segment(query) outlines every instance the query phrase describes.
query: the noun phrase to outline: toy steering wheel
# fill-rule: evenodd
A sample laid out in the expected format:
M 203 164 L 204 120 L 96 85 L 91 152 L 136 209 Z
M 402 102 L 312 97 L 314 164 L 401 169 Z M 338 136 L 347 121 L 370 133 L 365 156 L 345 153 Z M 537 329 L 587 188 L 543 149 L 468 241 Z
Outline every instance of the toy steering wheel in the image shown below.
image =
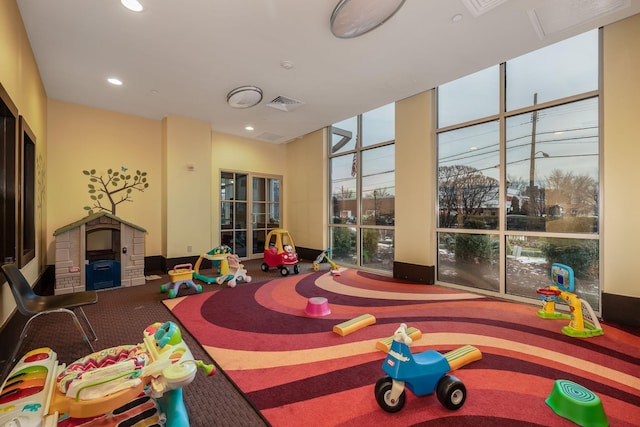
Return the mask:
M 168 321 L 158 328 L 154 335 L 154 339 L 156 340 L 159 347 L 162 348 L 167 344 L 174 338 L 174 335 L 177 331 L 177 327 L 175 323 Z
M 541 295 L 548 297 L 555 296 L 559 296 L 561 293 L 561 291 L 556 289 L 544 288 L 538 288 L 536 292 Z

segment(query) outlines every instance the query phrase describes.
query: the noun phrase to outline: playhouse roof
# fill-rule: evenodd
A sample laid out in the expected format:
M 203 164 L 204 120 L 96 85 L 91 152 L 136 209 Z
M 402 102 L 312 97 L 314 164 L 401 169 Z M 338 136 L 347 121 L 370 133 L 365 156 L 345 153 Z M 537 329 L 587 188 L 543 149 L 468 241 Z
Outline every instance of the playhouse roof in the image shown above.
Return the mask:
M 98 218 L 106 216 L 107 217 L 124 224 L 141 231 L 146 233 L 146 229 L 126 221 L 116 216 L 109 213 L 103 212 L 99 212 L 87 216 L 79 220 L 62 227 L 54 231 L 53 235 L 56 236 L 67 231 L 78 227 L 82 225 L 92 221 Z

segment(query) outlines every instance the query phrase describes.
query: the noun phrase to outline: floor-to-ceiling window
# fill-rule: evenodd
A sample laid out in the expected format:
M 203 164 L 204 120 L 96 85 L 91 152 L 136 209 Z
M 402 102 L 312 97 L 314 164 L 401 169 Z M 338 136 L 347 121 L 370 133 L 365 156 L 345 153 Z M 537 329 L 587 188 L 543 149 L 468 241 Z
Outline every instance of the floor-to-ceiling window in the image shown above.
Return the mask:
M 549 274 L 550 264 L 556 262 L 572 266 L 576 277 L 575 292 L 598 312 L 600 291 L 600 187 L 599 76 L 599 32 L 594 30 L 441 86 L 437 90 L 438 214 L 437 226 L 438 246 L 437 280 L 522 298 L 538 298 L 536 289 L 550 285 Z
M 335 124 L 329 128 L 330 188 L 329 200 L 330 214 L 329 234 L 333 260 L 337 262 L 376 270 L 391 271 L 394 257 L 395 193 L 395 104 L 390 104 Z
M 222 171 L 220 178 L 220 199 L 221 203 L 220 216 L 220 244 L 229 246 L 235 254 L 243 258 L 258 258 L 263 256 L 265 242 L 268 232 L 281 226 L 281 177 L 267 176 L 243 172 Z

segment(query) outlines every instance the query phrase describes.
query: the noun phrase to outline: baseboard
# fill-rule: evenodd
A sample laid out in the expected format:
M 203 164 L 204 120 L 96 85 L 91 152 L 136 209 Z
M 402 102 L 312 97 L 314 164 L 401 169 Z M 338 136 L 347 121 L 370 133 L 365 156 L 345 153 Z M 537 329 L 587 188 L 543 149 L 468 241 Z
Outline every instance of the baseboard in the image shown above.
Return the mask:
M 435 283 L 435 266 L 421 265 L 394 261 L 393 266 L 393 278 L 402 279 L 431 285 Z
M 603 293 L 601 299 L 602 308 L 601 312 L 603 320 L 607 322 L 611 322 L 634 327 L 640 327 L 640 298 L 636 297 L 631 297 L 605 293 Z
M 322 252 L 322 249 L 316 249 L 308 248 L 297 246 L 296 251 L 300 260 L 310 260 L 312 261 L 316 259 L 318 255 Z
M 156 274 L 160 272 L 167 272 L 166 265 L 166 259 L 162 256 L 150 256 L 145 258 L 145 275 Z

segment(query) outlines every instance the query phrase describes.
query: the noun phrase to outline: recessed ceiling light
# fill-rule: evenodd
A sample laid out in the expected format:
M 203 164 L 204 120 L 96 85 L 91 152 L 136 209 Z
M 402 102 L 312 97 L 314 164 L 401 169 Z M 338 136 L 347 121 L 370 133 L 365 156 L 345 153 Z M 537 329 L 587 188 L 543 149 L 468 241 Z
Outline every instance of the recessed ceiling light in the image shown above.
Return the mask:
M 107 80 L 110 84 L 118 86 L 122 85 L 123 83 L 122 81 L 116 78 L 108 78 Z
M 459 22 L 463 19 L 463 15 L 459 13 L 452 16 L 451 21 L 455 23 Z
M 139 1 L 135 0 L 120 0 L 122 5 L 128 9 L 135 12 L 140 12 L 144 9 L 142 5 Z
M 253 131 L 254 129 L 254 127 L 249 125 L 247 125 L 246 127 L 245 125 L 245 130 L 249 131 Z

